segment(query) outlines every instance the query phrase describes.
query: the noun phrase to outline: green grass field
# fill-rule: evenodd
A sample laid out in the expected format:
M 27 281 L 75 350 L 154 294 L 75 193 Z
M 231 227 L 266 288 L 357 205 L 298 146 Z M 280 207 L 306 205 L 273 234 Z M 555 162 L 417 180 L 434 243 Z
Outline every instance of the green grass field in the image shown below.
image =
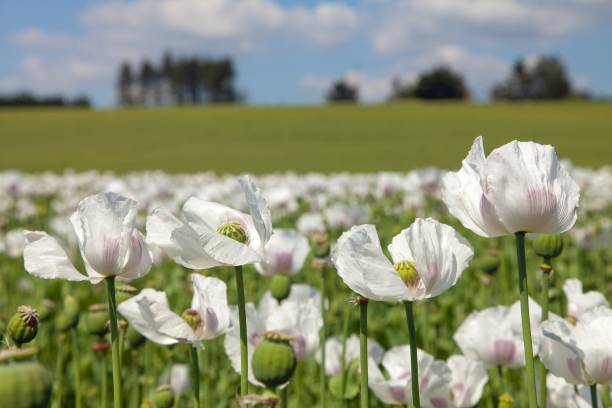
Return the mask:
M 298 107 L 215 107 L 160 109 L 133 109 L 117 111 L 23 110 L 0 110 L 0 168 L 34 171 L 73 169 L 78 170 L 99 169 L 123 172 L 148 169 L 160 169 L 172 172 L 214 171 L 235 173 L 247 171 L 257 173 L 287 171 L 308 172 L 404 170 L 433 165 L 448 168 L 458 168 L 475 135 L 483 134 L 487 151 L 514 138 L 554 144 L 560 157 L 569 158 L 576 164 L 595 167 L 611 163 L 612 154 L 612 103 L 491 104 L 487 105 L 444 103 L 409 103 L 372 106 Z

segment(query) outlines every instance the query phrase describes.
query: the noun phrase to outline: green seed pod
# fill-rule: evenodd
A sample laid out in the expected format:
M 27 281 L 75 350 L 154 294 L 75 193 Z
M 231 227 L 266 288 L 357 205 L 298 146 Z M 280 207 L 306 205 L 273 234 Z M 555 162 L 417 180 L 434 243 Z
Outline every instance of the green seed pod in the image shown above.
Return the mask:
M 220 226 L 217 230 L 218 233 L 225 236 L 235 240 L 241 243 L 246 244 L 248 243 L 248 237 L 245 231 L 240 223 L 236 221 L 231 221 L 227 223 Z
M 9 338 L 19 347 L 23 344 L 30 342 L 35 338 L 38 330 L 38 312 L 30 306 L 23 305 L 18 307 L 17 312 L 13 315 L 9 321 L 7 329 Z
M 11 364 L 0 365 L 0 401 L 3 407 L 20 408 L 42 408 L 47 407 L 50 401 L 52 386 L 51 377 L 45 368 L 41 365 L 35 362 L 19 362 Z
M 186 321 L 189 326 L 195 331 L 199 326 L 201 323 L 201 318 L 198 312 L 194 309 L 188 308 L 190 309 L 187 309 L 182 313 L 181 318 Z
M 87 330 L 87 332 L 95 336 L 102 337 L 108 332 L 109 328 L 108 321 L 109 323 L 109 316 L 106 304 L 93 304 L 88 308 L 88 312 L 85 318 L 85 323 Z
M 146 338 L 143 336 L 130 325 L 127 330 L 125 338 L 126 338 L 128 346 L 131 350 L 137 349 L 145 343 Z
M 499 396 L 498 401 L 498 408 L 513 408 L 514 404 L 514 400 L 513 399 L 509 394 L 505 393 L 504 393 Z
M 269 289 L 272 296 L 279 302 L 285 299 L 289 296 L 291 289 L 291 278 L 287 274 L 277 273 L 272 276 L 272 277 L 269 283 Z
M 544 258 L 555 258 L 561 255 L 563 248 L 563 239 L 561 235 L 557 234 L 544 234 L 538 236 L 532 243 L 533 248 L 536 254 Z
M 268 388 L 273 389 L 288 382 L 296 369 L 297 361 L 295 353 L 289 342 L 292 338 L 276 333 L 266 333 L 262 342 L 257 345 L 252 357 L 252 366 L 254 377 Z
M 68 295 L 64 300 L 64 312 L 69 320 L 73 322 L 73 326 L 76 326 L 78 323 L 80 310 L 80 306 L 78 301 L 75 296 Z
M 141 408 L 171 408 L 174 404 L 174 393 L 169 385 L 162 385 L 155 390 L 149 399 L 147 399 L 142 403 Z
M 485 273 L 489 275 L 495 274 L 498 270 L 501 264 L 501 260 L 498 254 L 494 252 L 491 252 L 484 255 L 479 259 L 477 263 L 477 267 Z
M 351 400 L 359 395 L 360 387 L 360 367 L 358 359 L 354 359 L 349 365 L 346 370 L 344 397 L 341 391 L 342 374 L 341 372 L 331 377 L 329 385 L 332 395 L 336 398 L 340 399 Z
M 39 321 L 42 322 L 48 321 L 55 314 L 56 306 L 54 302 L 48 299 L 43 299 L 41 303 L 37 309 L 39 313 Z
M 129 285 L 122 284 L 124 285 L 121 285 L 117 286 L 116 291 L 116 300 L 117 304 L 119 304 L 129 299 L 137 293 L 137 289 Z
M 330 244 L 328 234 L 324 232 L 316 232 L 311 234 L 310 238 L 310 242 L 312 247 L 314 256 L 318 258 L 328 258 L 330 251 Z

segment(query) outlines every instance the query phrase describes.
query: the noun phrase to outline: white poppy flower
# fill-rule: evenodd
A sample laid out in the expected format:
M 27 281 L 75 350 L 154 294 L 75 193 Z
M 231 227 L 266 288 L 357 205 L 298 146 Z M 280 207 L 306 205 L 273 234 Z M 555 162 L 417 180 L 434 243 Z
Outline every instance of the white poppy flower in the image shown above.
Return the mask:
M 191 389 L 190 372 L 190 367 L 186 364 L 173 364 L 170 368 L 164 372 L 159 381 L 159 385 L 164 385 L 169 384 L 171 388 L 175 395 L 180 395 L 184 394 Z
M 548 394 L 547 402 L 548 408 L 591 408 L 590 396 L 585 396 L 586 387 L 582 387 L 581 392 L 577 393 L 575 389 L 575 386 L 569 383 L 562 378 L 549 373 L 546 379 Z
M 195 329 L 179 315 L 170 310 L 165 292 L 149 289 L 144 289 L 137 295 L 125 301 L 118 305 L 118 310 L 138 332 L 150 340 L 158 344 L 167 345 L 179 343 L 192 343 L 195 347 L 199 347 L 202 341 L 212 339 L 221 335 L 228 329 L 230 322 L 230 311 L 227 303 L 226 286 L 224 282 L 214 277 L 206 277 L 192 273 L 191 277 L 194 290 L 190 312 L 197 316 Z
M 523 367 L 525 363 L 523 344 L 521 332 L 514 331 L 511 316 L 511 308 L 506 306 L 498 306 L 478 311 L 472 312 L 462 323 L 455 333 L 453 338 L 465 356 L 469 358 L 481 361 L 488 367 L 500 366 L 514 368 Z
M 467 228 L 484 237 L 502 236 L 519 232 L 559 234 L 570 229 L 575 223 L 579 197 L 579 187 L 558 161 L 553 146 L 528 142 L 513 141 L 496 149 L 486 158 L 481 137 L 477 137 L 473 144 L 459 171 L 447 173 L 443 179 L 442 198 L 449 210 Z
M 325 346 L 326 356 L 325 369 L 327 376 L 333 376 L 340 373 L 342 365 L 342 338 L 338 335 L 327 339 Z M 346 339 L 345 359 L 346 367 L 354 360 L 360 358 L 360 337 L 354 334 Z M 367 342 L 368 350 L 368 358 L 373 359 L 376 364 L 381 363 L 384 354 L 384 350 L 380 344 L 374 340 L 368 338 Z M 320 352 L 315 355 L 315 359 L 320 365 L 321 359 Z
M 340 237 L 332 253 L 332 260 L 340 276 L 353 291 L 368 299 L 384 301 L 416 301 L 437 296 L 454 285 L 473 256 L 473 250 L 469 243 L 451 227 L 430 218 L 426 219 L 417 218 L 412 225 L 395 236 L 388 247 L 393 263 L 383 253 L 375 227 L 371 225 L 354 226 Z
M 148 273 L 152 263 L 151 255 L 142 235 L 135 227 L 137 208 L 136 201 L 111 193 L 104 193 L 87 197 L 79 203 L 77 209 L 70 218 L 77 240 L 81 255 L 85 265 L 87 276 L 83 275 L 74 267 L 66 253 L 56 239 L 41 231 L 25 231 L 24 264 L 26 270 L 32 275 L 47 279 L 63 279 L 73 281 L 81 281 L 88 280 L 95 284 L 107 277 L 114 276 L 123 280 L 133 280 Z
M 583 293 L 581 280 L 575 279 L 567 279 L 563 286 L 563 290 L 567 298 L 567 314 L 571 317 L 578 319 L 586 312 L 600 306 L 608 306 L 608 302 L 602 293 L 594 291 Z
M 478 404 L 482 396 L 484 387 L 488 380 L 488 376 L 484 364 L 480 361 L 474 360 L 461 355 L 453 355 L 447 360 L 447 364 L 451 371 L 451 379 L 450 386 L 452 407 L 461 408 L 472 407 Z
M 597 384 L 612 385 L 612 310 L 605 307 L 599 307 L 582 315 L 575 327 L 563 320 L 543 322 L 541 330 L 543 336 L 540 353 L 540 358 L 548 370 L 553 374 L 563 378 L 571 384 L 583 384 L 588 385 Z
M 308 212 L 301 215 L 298 219 L 296 224 L 297 230 L 301 233 L 306 236 L 310 236 L 314 233 L 324 233 L 326 230 L 325 222 L 323 217 L 320 213 L 316 212 Z
M 368 384 L 379 400 L 386 404 L 412 404 L 411 383 L 411 372 L 410 349 L 409 344 L 392 348 L 385 353 L 382 361 L 382 365 L 388 375 L 387 380 L 373 359 L 369 359 L 368 364 L 369 377 Z M 420 399 L 422 408 L 448 408 L 449 388 L 451 380 L 451 371 L 443 361 L 434 360 L 434 357 L 419 349 L 417 353 L 420 390 Z
M 162 249 L 179 264 L 191 269 L 203 269 L 221 265 L 232 265 L 236 266 L 261 262 L 265 261 L 263 250 L 272 233 L 270 213 L 265 200 L 258 189 L 248 176 L 242 176 L 239 180 L 245 195 L 250 215 L 213 202 L 207 202 L 195 197 L 189 198 L 182 208 L 183 221 L 177 218 L 163 208 L 156 209 L 147 219 L 147 241 Z
M 282 273 L 292 275 L 300 271 L 309 252 L 310 248 L 307 238 L 296 231 L 292 229 L 275 229 L 270 239 L 264 248 L 264 262 L 255 264 L 255 267 L 259 273 L 268 276 L 274 273 Z

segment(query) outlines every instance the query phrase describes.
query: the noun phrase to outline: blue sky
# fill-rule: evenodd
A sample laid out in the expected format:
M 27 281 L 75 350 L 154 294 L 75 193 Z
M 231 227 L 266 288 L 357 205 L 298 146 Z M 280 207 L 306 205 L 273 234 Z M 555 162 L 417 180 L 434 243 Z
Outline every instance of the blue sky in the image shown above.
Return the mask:
M 367 102 L 381 101 L 389 94 L 391 78 L 398 77 L 410 82 L 420 72 L 435 65 L 446 64 L 463 73 L 476 99 L 485 99 L 492 84 L 506 77 L 510 66 L 517 57 L 533 58 L 542 54 L 556 54 L 563 59 L 575 84 L 598 95 L 612 95 L 612 2 L 605 0 L 384 0 L 343 1 L 267 0 L 140 0 L 106 2 L 93 0 L 16 1 L 0 0 L 0 92 L 31 90 L 41 93 L 89 94 L 98 106 L 113 106 L 115 73 L 121 60 L 137 63 L 146 57 L 157 59 L 167 48 L 177 53 L 216 56 L 231 55 L 237 63 L 239 88 L 246 94 L 250 103 L 318 103 L 332 80 L 343 77 L 359 86 L 362 99 Z

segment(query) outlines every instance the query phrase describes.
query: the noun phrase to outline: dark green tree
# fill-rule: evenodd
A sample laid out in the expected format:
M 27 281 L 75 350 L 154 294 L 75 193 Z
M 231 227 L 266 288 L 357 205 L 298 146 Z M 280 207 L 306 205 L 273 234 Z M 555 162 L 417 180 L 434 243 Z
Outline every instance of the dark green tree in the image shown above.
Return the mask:
M 329 90 L 326 95 L 327 101 L 331 103 L 340 102 L 358 102 L 359 96 L 359 91 L 357 87 L 349 83 L 343 79 L 339 79 L 332 84 Z
M 465 99 L 470 97 L 462 76 L 447 67 L 438 67 L 420 75 L 414 87 L 413 91 L 414 97 L 422 99 Z

